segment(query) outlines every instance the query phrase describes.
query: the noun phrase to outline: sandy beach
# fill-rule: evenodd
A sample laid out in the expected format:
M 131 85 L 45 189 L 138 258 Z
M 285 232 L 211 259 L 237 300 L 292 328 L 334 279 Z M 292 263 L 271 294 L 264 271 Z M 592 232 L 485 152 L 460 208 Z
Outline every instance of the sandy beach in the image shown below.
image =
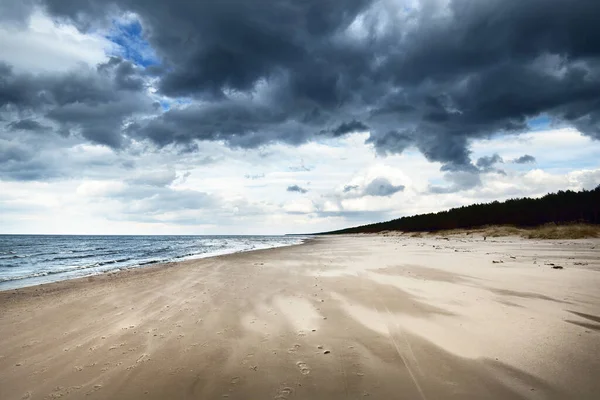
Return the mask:
M 599 399 L 600 391 L 600 240 L 550 241 L 463 236 L 414 238 L 390 235 L 318 237 L 302 245 L 188 261 L 8 291 L 0 292 L 0 399 L 364 399 Z

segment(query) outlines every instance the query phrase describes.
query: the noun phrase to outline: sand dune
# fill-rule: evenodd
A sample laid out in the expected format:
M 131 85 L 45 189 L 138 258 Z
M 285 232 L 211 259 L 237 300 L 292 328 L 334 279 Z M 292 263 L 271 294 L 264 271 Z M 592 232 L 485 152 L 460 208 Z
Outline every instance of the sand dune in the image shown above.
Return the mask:
M 0 399 L 84 398 L 89 399 L 418 399 L 598 399 L 600 386 L 600 240 L 538 241 L 508 238 L 451 237 L 446 239 L 366 235 L 317 238 L 304 245 L 190 261 L 0 293 Z

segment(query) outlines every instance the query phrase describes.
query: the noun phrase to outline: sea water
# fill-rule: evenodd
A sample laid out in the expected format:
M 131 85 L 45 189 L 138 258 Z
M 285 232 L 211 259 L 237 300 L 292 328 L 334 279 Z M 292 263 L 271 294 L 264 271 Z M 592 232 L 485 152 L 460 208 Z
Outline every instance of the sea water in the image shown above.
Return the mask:
M 119 270 L 141 267 L 153 264 L 214 256 L 238 252 L 300 244 L 305 239 L 297 236 L 90 236 L 60 235 L 0 235 L 0 290 L 4 290 L 93 275 Z

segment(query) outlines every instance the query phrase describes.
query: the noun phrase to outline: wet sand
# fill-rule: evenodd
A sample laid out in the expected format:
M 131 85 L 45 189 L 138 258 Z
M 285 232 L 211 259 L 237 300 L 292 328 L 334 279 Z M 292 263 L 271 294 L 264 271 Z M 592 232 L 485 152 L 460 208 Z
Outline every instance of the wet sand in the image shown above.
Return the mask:
M 0 292 L 0 399 L 364 399 L 599 399 L 600 386 L 600 240 L 550 241 L 459 236 L 447 239 L 360 235 L 317 238 L 304 245 L 183 262 L 4 292 Z

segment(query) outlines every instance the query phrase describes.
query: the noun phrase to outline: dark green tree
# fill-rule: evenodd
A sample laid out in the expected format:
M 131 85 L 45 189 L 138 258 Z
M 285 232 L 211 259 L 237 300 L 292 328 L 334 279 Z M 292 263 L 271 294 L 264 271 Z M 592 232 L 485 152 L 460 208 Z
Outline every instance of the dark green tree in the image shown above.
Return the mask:
M 425 232 L 452 229 L 478 228 L 489 225 L 510 225 L 520 227 L 531 227 L 551 223 L 558 224 L 577 223 L 600 224 L 600 184 L 595 189 L 576 192 L 569 190 L 548 194 L 538 199 L 526 198 L 509 199 L 503 202 L 496 201 L 485 204 L 474 204 L 435 213 L 424 214 L 400 218 L 389 221 L 350 228 L 326 233 L 331 234 L 358 233 L 372 233 L 384 231 Z

